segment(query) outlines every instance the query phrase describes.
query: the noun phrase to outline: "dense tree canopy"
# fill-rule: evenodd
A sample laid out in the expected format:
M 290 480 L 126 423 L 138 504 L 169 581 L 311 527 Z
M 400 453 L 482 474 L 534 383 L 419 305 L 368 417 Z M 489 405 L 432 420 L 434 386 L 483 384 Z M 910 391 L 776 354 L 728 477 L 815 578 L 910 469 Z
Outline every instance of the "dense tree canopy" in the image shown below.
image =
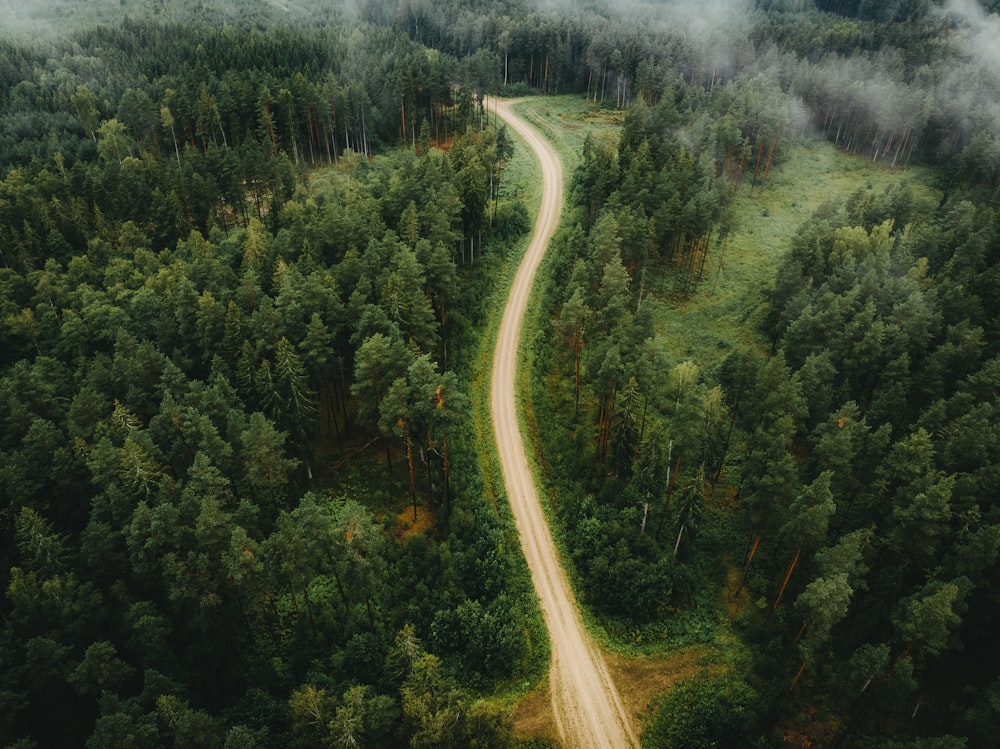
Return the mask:
M 477 695 L 537 668 L 538 623 L 508 523 L 483 499 L 460 369 L 474 356 L 483 303 L 475 291 L 526 224 L 498 219 L 525 213 L 497 189 L 510 142 L 475 115 L 477 104 L 457 62 L 390 30 L 366 25 L 352 35 L 307 24 L 256 28 L 129 19 L 32 44 L 14 39 L 3 42 L 2 325 L 0 348 L 0 586 L 4 591 L 0 637 L 0 741 L 3 745 L 192 746 L 442 745 L 508 746 L 509 716 Z M 425 128 L 421 142 L 384 120 L 380 107 Z M 408 530 L 404 506 L 422 509 L 421 526 Z M 379 95 L 368 85 L 376 80 L 392 88 Z M 388 144 L 410 147 L 376 157 Z
M 990 150 L 996 132 L 987 95 L 968 108 L 943 94 L 945 58 L 974 86 L 996 87 L 998 70 L 978 57 L 972 41 L 997 19 L 972 5 L 897 5 L 893 25 L 866 5 L 841 4 L 825 13 L 778 10 L 756 15 L 740 68 L 713 79 L 672 81 L 673 92 L 628 108 L 618 141 L 587 140 L 572 183 L 573 213 L 555 245 L 544 317 L 552 332 L 536 353 L 539 420 L 560 425 L 541 439 L 584 599 L 623 639 L 662 638 L 672 643 L 697 641 L 713 628 L 703 610 L 714 606 L 704 582 L 737 570 L 730 597 L 747 591 L 751 605 L 736 622 L 750 647 L 752 665 L 741 664 L 753 709 L 747 724 L 725 734 L 769 737 L 772 730 L 855 745 L 991 745 L 969 722 L 973 713 L 995 726 L 996 714 L 980 712 L 999 667 L 984 636 L 996 618 L 997 541 L 991 394 L 995 352 L 996 183 Z M 787 146 L 811 120 L 813 130 L 849 151 L 897 169 L 915 159 L 934 166 L 939 202 L 918 194 L 905 178 L 882 192 L 862 187 L 842 205 L 827 204 L 799 229 L 766 294 L 756 299 L 759 342 L 732 348 L 716 370 L 703 369 L 657 331 L 653 288 L 679 299 L 707 291 L 706 256 L 724 251 L 731 195 L 756 193 L 787 156 Z M 679 701 L 695 695 L 690 686 L 673 692 L 651 710 L 644 741 L 650 746 L 691 746 L 717 739 L 712 718 L 701 724 Z M 965 125 L 979 115 L 983 124 L 975 138 Z

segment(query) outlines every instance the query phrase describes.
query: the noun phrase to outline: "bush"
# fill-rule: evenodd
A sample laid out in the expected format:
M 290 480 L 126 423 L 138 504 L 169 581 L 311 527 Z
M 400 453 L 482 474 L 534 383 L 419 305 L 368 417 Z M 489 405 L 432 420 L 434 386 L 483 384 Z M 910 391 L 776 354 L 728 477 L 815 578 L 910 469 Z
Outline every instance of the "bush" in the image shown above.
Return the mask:
M 673 690 L 653 702 L 651 715 L 646 717 L 641 745 L 647 749 L 746 749 L 766 745 L 762 737 L 757 693 L 745 682 L 730 675 L 710 675 L 704 670 L 699 675 L 680 681 Z
M 504 242 L 519 238 L 528 232 L 531 227 L 528 211 L 521 201 L 499 206 L 494 221 L 492 234 L 495 238 Z

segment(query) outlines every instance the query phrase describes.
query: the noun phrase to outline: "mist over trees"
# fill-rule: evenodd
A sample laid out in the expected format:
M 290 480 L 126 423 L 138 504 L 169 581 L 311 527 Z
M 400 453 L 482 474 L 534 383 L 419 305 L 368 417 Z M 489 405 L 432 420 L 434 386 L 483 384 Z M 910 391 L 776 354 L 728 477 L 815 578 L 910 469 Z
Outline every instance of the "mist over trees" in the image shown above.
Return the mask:
M 818 716 L 815 734 L 841 746 L 990 746 L 997 734 L 996 569 L 998 550 L 996 387 L 1000 65 L 996 2 L 738 2 L 602 4 L 429 2 L 125 3 L 0 3 L 0 690 L 0 744 L 14 746 L 513 746 L 509 713 L 484 697 L 535 676 L 545 654 L 530 588 L 505 512 L 487 494 L 469 416 L 470 377 L 496 269 L 528 225 L 527 211 L 502 181 L 512 142 L 488 112 L 494 95 L 573 93 L 623 115 L 620 138 L 587 140 L 570 183 L 569 219 L 557 238 L 535 367 L 555 385 L 536 406 L 554 428 L 541 436 L 552 480 L 569 500 L 554 508 L 585 601 L 615 637 L 702 642 L 727 561 L 738 571 L 735 592 L 757 602 L 734 624 L 748 652 L 739 677 L 690 680 L 649 708 L 647 746 L 699 746 L 713 740 L 777 741 L 778 732 Z M 928 205 L 905 183 L 824 207 L 797 233 L 749 338 L 709 372 L 656 330 L 654 288 L 681 299 L 711 284 L 709 252 L 724 251 L 734 195 L 762 190 L 801 136 L 819 137 L 892 170 L 917 162 L 933 169 L 942 200 Z
M 238 148 L 249 140 L 286 152 L 293 162 L 331 159 L 346 147 L 365 154 L 384 145 L 416 142 L 425 118 L 435 139 L 447 139 L 456 126 L 443 113 L 453 107 L 466 114 L 484 95 L 519 88 L 547 93 L 579 92 L 610 106 L 625 107 L 640 99 L 654 105 L 677 81 L 708 90 L 762 73 L 800 104 L 790 127 L 806 124 L 847 148 L 894 165 L 916 156 L 939 164 L 961 154 L 966 178 L 995 181 L 1000 64 L 995 51 L 996 15 L 976 2 L 869 4 L 758 3 L 723 0 L 697 4 L 677 3 L 574 7 L 503 4 L 485 7 L 410 0 L 330 8 L 292 2 L 282 12 L 267 4 L 214 7 L 201 17 L 192 9 L 124 5 L 127 21 L 42 36 L 40 42 L 20 45 L 17 33 L 9 37 L 2 88 L 5 159 L 20 164 L 52 158 L 55 133 L 70 167 L 103 122 L 119 121 L 133 157 L 152 147 Z M 34 6 L 26 20 L 9 8 L 8 14 L 35 29 L 81 10 L 57 4 Z M 110 11 L 98 4 L 90 10 L 93 24 L 109 21 Z M 80 48 L 105 50 L 98 56 L 78 53 Z M 68 152 L 65 146 L 76 137 L 82 142 Z

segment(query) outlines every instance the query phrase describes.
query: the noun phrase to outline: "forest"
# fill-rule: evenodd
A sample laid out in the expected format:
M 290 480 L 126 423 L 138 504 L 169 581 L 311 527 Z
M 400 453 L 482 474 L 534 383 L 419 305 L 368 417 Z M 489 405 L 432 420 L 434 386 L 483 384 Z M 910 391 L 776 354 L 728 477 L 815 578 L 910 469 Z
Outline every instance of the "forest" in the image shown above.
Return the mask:
M 704 667 L 655 697 L 641 714 L 642 746 L 652 748 L 811 746 L 947 749 L 994 747 L 1000 724 L 1000 658 L 992 639 L 1000 620 L 1000 432 L 1000 74 L 998 2 L 960 0 L 557 3 L 397 0 L 335 4 L 53 0 L 25 5 L 3 0 L 0 7 L 0 747 L 546 747 L 554 740 L 519 730 L 513 705 L 543 678 L 549 648 L 514 526 L 481 439 L 482 360 L 506 276 L 522 248 L 534 211 L 517 176 L 518 145 L 488 109 L 495 95 L 579 101 L 614 125 L 585 138 L 568 177 L 564 219 L 544 266 L 529 348 L 530 421 L 554 529 L 580 599 L 614 650 L 651 657 L 696 651 Z M 740 206 L 756 205 L 810 142 L 888 175 L 885 188 L 861 183 L 844 199 L 823 201 L 741 295 L 736 335 L 701 345 L 698 331 L 666 336 L 669 316 L 712 297 L 738 249 Z

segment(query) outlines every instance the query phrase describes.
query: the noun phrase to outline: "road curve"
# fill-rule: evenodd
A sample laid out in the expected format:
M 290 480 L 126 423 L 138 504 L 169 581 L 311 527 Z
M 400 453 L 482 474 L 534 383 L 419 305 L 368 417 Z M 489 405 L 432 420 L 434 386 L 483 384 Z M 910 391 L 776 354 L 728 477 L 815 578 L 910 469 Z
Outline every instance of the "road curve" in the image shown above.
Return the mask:
M 550 146 L 526 123 L 511 112 L 511 101 L 498 102 L 497 114 L 529 144 L 540 161 L 543 178 L 542 203 L 529 246 L 514 279 L 500 325 L 493 362 L 490 398 L 493 428 L 507 493 L 524 553 L 540 601 L 551 642 L 550 692 L 556 725 L 563 745 L 569 749 L 625 749 L 638 746 L 636 735 L 602 655 L 586 632 L 572 591 L 560 563 L 548 524 L 542 511 L 519 430 L 515 393 L 516 367 L 519 337 L 535 273 L 558 223 L 562 205 L 563 181 L 560 161 Z

